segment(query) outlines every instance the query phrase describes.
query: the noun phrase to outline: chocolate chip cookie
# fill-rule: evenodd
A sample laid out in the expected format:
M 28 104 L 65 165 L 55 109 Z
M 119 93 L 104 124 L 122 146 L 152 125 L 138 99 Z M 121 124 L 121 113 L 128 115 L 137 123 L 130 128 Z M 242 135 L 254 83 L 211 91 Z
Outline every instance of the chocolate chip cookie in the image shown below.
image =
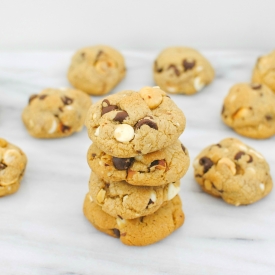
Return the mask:
M 56 138 L 65 137 L 82 130 L 87 112 L 92 103 L 90 97 L 86 94 L 78 90 L 63 88 L 58 89 L 46 89 L 41 92 L 30 97 L 28 106 L 23 110 L 22 119 L 30 135 L 37 138 Z
M 109 155 L 120 158 L 127 158 L 160 150 L 174 143 L 183 131 L 185 127 L 185 117 L 183 113 L 169 97 L 161 90 L 157 87 L 144 87 L 139 92 L 129 91 L 123 91 L 113 95 L 109 96 L 93 105 L 89 110 L 87 115 L 86 124 L 89 136 L 98 147 Z
M 268 164 L 262 155 L 250 147 L 238 140 L 233 138 L 227 138 L 216 144 L 207 147 L 198 155 L 194 162 L 194 173 L 196 181 L 199 183 L 204 191 L 214 196 L 222 198 L 225 202 L 238 206 L 251 204 L 263 198 L 271 192 L 273 184 Z
M 101 95 L 105 94 L 109 92 L 124 78 L 126 71 L 124 59 L 122 55 L 116 50 L 108 46 L 100 45 L 89 47 L 81 49 L 76 52 L 72 58 L 71 64 L 68 71 L 68 79 L 74 87 L 92 95 Z
M 221 116 L 225 124 L 232 128 L 238 133 L 244 136 L 259 139 L 269 138 L 275 134 L 275 95 L 267 86 L 260 84 L 253 84 L 241 83 L 233 86 L 230 90 L 224 101 L 224 103 Z
M 252 82 L 255 83 L 259 83 L 264 84 L 267 86 L 275 93 L 275 50 L 270 53 L 266 55 L 259 58 L 258 59 L 254 68 L 252 78 Z
M 143 246 L 155 243 L 165 238 L 182 225 L 184 221 L 184 215 L 180 198 L 177 196 L 168 202 L 164 204 L 153 214 L 146 216 L 128 220 L 121 217 L 113 217 L 104 212 L 99 205 L 94 202 L 91 197 L 87 194 L 84 201 L 83 211 L 85 216 L 96 229 L 109 235 L 120 239 L 121 242 L 127 245 L 136 246 Z
M 87 156 L 88 163 L 90 167 L 97 176 L 105 181 L 125 181 L 130 184 L 134 185 L 153 186 L 158 186 L 179 180 L 186 172 L 189 166 L 189 155 L 187 149 L 178 141 L 164 149 L 143 155 L 138 155 L 131 158 L 117 158 L 107 154 L 101 150 L 94 144 L 91 145 L 88 151 Z
M 11 144 L 4 139 L 0 138 L 0 197 L 8 195 L 14 193 L 18 190 L 20 186 L 20 182 L 24 174 L 27 162 L 27 157 L 21 149 L 16 146 Z
M 96 203 L 102 206 L 102 210 L 114 217 L 119 216 L 126 219 L 132 219 L 151 214 L 161 207 L 164 202 L 170 200 L 178 194 L 180 190 L 180 182 L 178 181 L 164 185 L 155 187 L 151 186 L 133 186 L 124 181 L 116 182 L 108 181 L 108 183 L 100 179 L 93 173 L 91 173 L 89 184 L 90 195 Z
M 214 70 L 208 60 L 204 57 L 197 51 L 191 48 L 181 47 L 171 47 L 162 51 L 156 59 L 154 63 L 153 70 L 154 79 L 157 85 L 163 90 L 170 93 L 179 94 L 185 94 L 190 95 L 196 93 L 201 90 L 213 80 L 215 75 Z

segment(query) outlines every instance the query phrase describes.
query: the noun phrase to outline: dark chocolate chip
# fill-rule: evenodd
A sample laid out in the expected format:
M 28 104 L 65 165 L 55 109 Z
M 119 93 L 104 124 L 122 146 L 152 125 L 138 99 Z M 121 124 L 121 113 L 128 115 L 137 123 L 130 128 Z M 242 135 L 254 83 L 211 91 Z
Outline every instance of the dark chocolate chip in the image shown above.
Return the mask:
M 73 99 L 70 98 L 66 96 L 62 97 L 61 98 L 62 102 L 66 105 L 69 105 L 73 103 Z
M 92 153 L 92 157 L 96 157 L 96 154 L 94 153 Z
M 175 74 L 178 76 L 180 75 L 180 72 L 176 66 L 177 65 L 171 64 L 168 68 L 167 70 L 172 69 L 173 69 Z
M 184 153 L 186 153 L 186 149 L 182 143 L 181 146 L 181 147 Z
M 30 105 L 31 101 L 38 97 L 36 94 L 34 94 L 30 96 L 29 99 L 29 103 Z
M 237 160 L 239 160 L 244 154 L 245 156 L 245 153 L 241 151 L 240 151 L 235 155 L 234 159 Z
M 118 215 L 118 217 L 122 220 L 123 220 L 122 216 Z
M 163 70 L 163 68 L 158 68 L 158 65 L 156 60 L 154 64 L 155 66 L 155 71 L 159 73 L 161 73 Z
M 110 100 L 104 99 L 102 102 L 102 109 L 101 116 L 102 116 L 107 113 L 114 110 L 118 109 L 119 108 L 115 105 L 111 105 L 109 101 Z
M 197 177 L 201 178 L 203 176 L 199 174 L 196 174 L 195 177 Z
M 40 100 L 44 100 L 48 95 L 40 95 L 39 98 Z
M 255 84 L 251 84 L 251 88 L 255 90 L 261 89 L 262 85 L 260 84 L 259 84 L 253 83 Z
M 144 217 L 142 217 L 144 216 L 140 217 L 140 222 L 143 222 Z
M 2 163 L 0 163 L 0 171 L 5 169 L 7 166 L 6 164 Z
M 184 59 L 182 63 L 183 66 L 185 71 L 187 71 L 193 69 L 194 65 L 195 67 L 196 62 L 195 60 L 189 61 L 186 59 Z
M 214 164 L 210 158 L 206 157 L 202 157 L 199 161 L 199 164 L 203 166 L 204 166 L 204 168 L 203 172 L 205 173 L 209 172 L 208 171 L 213 165 Z
M 150 164 L 150 168 L 151 167 L 155 166 L 159 164 L 159 160 L 155 160 Z
M 70 131 L 71 127 L 61 124 L 61 131 L 64 133 L 68 133 Z
M 120 231 L 118 229 L 114 228 L 113 229 L 112 228 L 113 232 L 117 238 L 120 238 Z
M 121 123 L 128 117 L 128 113 L 125 111 L 121 111 L 119 112 L 118 112 L 113 120 L 116 121 L 120 122 Z
M 143 153 L 139 150 L 137 150 L 137 153 L 139 154 Z
M 96 56 L 94 63 L 94 65 L 95 65 L 100 57 L 103 53 L 102 49 L 101 51 L 100 49 Z
M 139 129 L 144 125 L 146 125 L 156 130 L 158 130 L 158 127 L 156 123 L 148 119 L 142 119 L 136 123 L 135 128 L 135 129 Z
M 150 204 L 154 204 L 154 202 L 150 199 L 148 203 L 147 208 Z
M 222 146 L 220 144 L 216 144 L 217 147 L 221 148 Z
M 272 120 L 272 116 L 268 115 L 265 116 L 266 120 L 270 121 L 268 120 Z
M 127 170 L 131 165 L 134 159 L 135 158 L 122 158 L 112 157 L 113 164 L 116 169 L 119 170 Z
M 223 114 L 225 110 L 225 106 L 223 105 L 222 109 L 221 114 Z
M 60 112 L 63 112 L 63 108 L 61 107 L 58 108 Z
M 251 155 L 247 155 L 249 156 L 249 160 L 246 162 L 249 163 L 253 162 L 253 157 Z

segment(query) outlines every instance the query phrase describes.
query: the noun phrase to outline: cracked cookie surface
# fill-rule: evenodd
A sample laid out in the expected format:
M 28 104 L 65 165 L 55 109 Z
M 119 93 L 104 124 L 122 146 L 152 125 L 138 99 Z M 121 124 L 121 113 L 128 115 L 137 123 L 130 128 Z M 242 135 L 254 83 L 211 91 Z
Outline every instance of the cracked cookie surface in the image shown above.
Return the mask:
M 162 89 L 167 92 L 175 94 L 186 94 L 188 95 L 196 93 L 202 89 L 207 85 L 213 81 L 215 74 L 214 70 L 208 60 L 204 57 L 197 51 L 191 48 L 181 47 L 171 47 L 162 51 L 156 59 L 153 67 L 153 71 L 154 79 L 157 85 Z
M 93 105 L 88 112 L 86 120 L 86 124 L 90 139 L 103 151 L 112 156 L 122 158 L 133 157 L 140 154 L 145 154 L 160 150 L 174 143 L 183 131 L 185 127 L 185 117 L 183 113 L 169 97 L 161 90 L 157 87 L 144 87 L 139 92 L 129 91 L 123 91 L 107 97 Z
M 97 176 L 105 181 L 125 181 L 130 184 L 134 185 L 151 186 L 158 186 L 179 180 L 186 173 L 189 166 L 189 155 L 187 149 L 178 141 L 164 149 L 143 155 L 138 155 L 132 158 L 117 158 L 107 154 L 101 150 L 94 144 L 91 145 L 88 151 L 87 156 L 88 163 L 90 167 Z
M 45 89 L 38 94 L 32 95 L 29 99 L 29 105 L 23 110 L 22 119 L 30 135 L 37 138 L 56 138 L 65 137 L 82 130 L 87 112 L 92 103 L 89 96 L 81 91 L 67 88 L 62 88 L 58 89 Z
M 124 78 L 126 71 L 124 59 L 122 55 L 116 50 L 108 46 L 100 45 L 89 47 L 81 49 L 76 52 L 72 58 L 71 64 L 68 71 L 68 78 L 71 84 L 75 87 L 89 94 L 94 95 L 101 95 L 105 94 L 109 92 Z
M 267 86 L 260 84 L 254 84 L 240 83 L 233 86 L 224 100 L 224 103 L 221 116 L 225 124 L 234 129 L 238 133 L 244 136 L 252 138 L 261 139 L 268 138 L 275 134 L 275 95 Z
M 89 194 L 87 194 L 84 201 L 83 211 L 85 216 L 94 227 L 100 231 L 114 237 L 119 238 L 121 242 L 127 245 L 138 246 L 143 246 L 155 243 L 163 239 L 169 235 L 183 224 L 185 217 L 182 208 L 181 200 L 179 196 L 174 197 L 172 200 L 165 203 L 154 213 L 150 215 L 134 219 L 129 220 L 118 217 L 116 218 L 109 215 L 102 210 L 102 208 L 93 201 Z
M 205 192 L 217 197 L 221 197 L 226 202 L 238 206 L 251 204 L 261 199 L 270 193 L 273 185 L 268 164 L 262 155 L 250 147 L 238 140 L 233 138 L 227 138 L 204 149 L 197 157 L 194 162 L 194 175 L 196 180 Z
M 267 86 L 275 93 L 275 50 L 270 53 L 266 55 L 259 58 L 258 59 L 254 68 L 252 76 L 252 82 L 255 83 L 259 83 L 264 84 Z
M 14 193 L 18 190 L 20 186 L 20 182 L 24 174 L 27 162 L 27 158 L 23 151 L 18 147 L 9 143 L 5 139 L 0 138 L 0 197 L 8 195 Z
M 180 190 L 180 182 L 178 181 L 164 185 L 155 187 L 143 186 L 133 186 L 124 181 L 114 182 L 109 181 L 108 183 L 100 179 L 92 172 L 89 181 L 89 192 L 94 201 L 101 206 L 103 211 L 114 217 L 118 217 L 119 216 L 126 219 L 132 219 L 151 214 L 161 207 L 164 202 L 170 200 L 176 196 Z

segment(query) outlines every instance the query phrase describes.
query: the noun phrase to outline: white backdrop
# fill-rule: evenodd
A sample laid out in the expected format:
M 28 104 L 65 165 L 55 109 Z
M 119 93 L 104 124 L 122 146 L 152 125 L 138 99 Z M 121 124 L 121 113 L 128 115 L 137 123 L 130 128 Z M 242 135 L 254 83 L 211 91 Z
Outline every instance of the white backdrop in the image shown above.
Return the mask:
M 96 0 L 49 0 L 45 1 L 31 0 L 0 0 L 0 50 L 60 50 L 75 49 L 83 46 L 102 43 L 125 49 L 159 49 L 172 45 L 186 45 L 198 48 L 210 49 L 257 49 L 269 51 L 275 47 L 275 0 L 158 0 Z

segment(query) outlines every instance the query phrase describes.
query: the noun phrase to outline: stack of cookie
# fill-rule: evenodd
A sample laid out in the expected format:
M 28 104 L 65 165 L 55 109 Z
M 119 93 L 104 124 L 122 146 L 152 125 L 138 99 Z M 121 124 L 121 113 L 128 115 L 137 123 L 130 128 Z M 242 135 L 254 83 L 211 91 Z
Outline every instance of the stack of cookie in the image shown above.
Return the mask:
M 180 179 L 186 172 L 189 166 L 189 157 L 188 152 L 178 139 L 185 127 L 185 118 L 183 113 L 170 98 L 158 87 L 144 87 L 139 92 L 123 91 L 110 96 L 95 104 L 89 109 L 86 120 L 89 137 L 93 140 L 93 144 L 89 148 L 87 156 L 89 165 L 92 170 L 89 183 L 89 191 L 84 202 L 84 213 L 87 219 L 99 230 L 120 239 L 125 245 L 148 245 L 163 239 L 183 224 L 184 220 L 184 215 L 181 208 L 181 201 L 178 195 L 180 188 Z

